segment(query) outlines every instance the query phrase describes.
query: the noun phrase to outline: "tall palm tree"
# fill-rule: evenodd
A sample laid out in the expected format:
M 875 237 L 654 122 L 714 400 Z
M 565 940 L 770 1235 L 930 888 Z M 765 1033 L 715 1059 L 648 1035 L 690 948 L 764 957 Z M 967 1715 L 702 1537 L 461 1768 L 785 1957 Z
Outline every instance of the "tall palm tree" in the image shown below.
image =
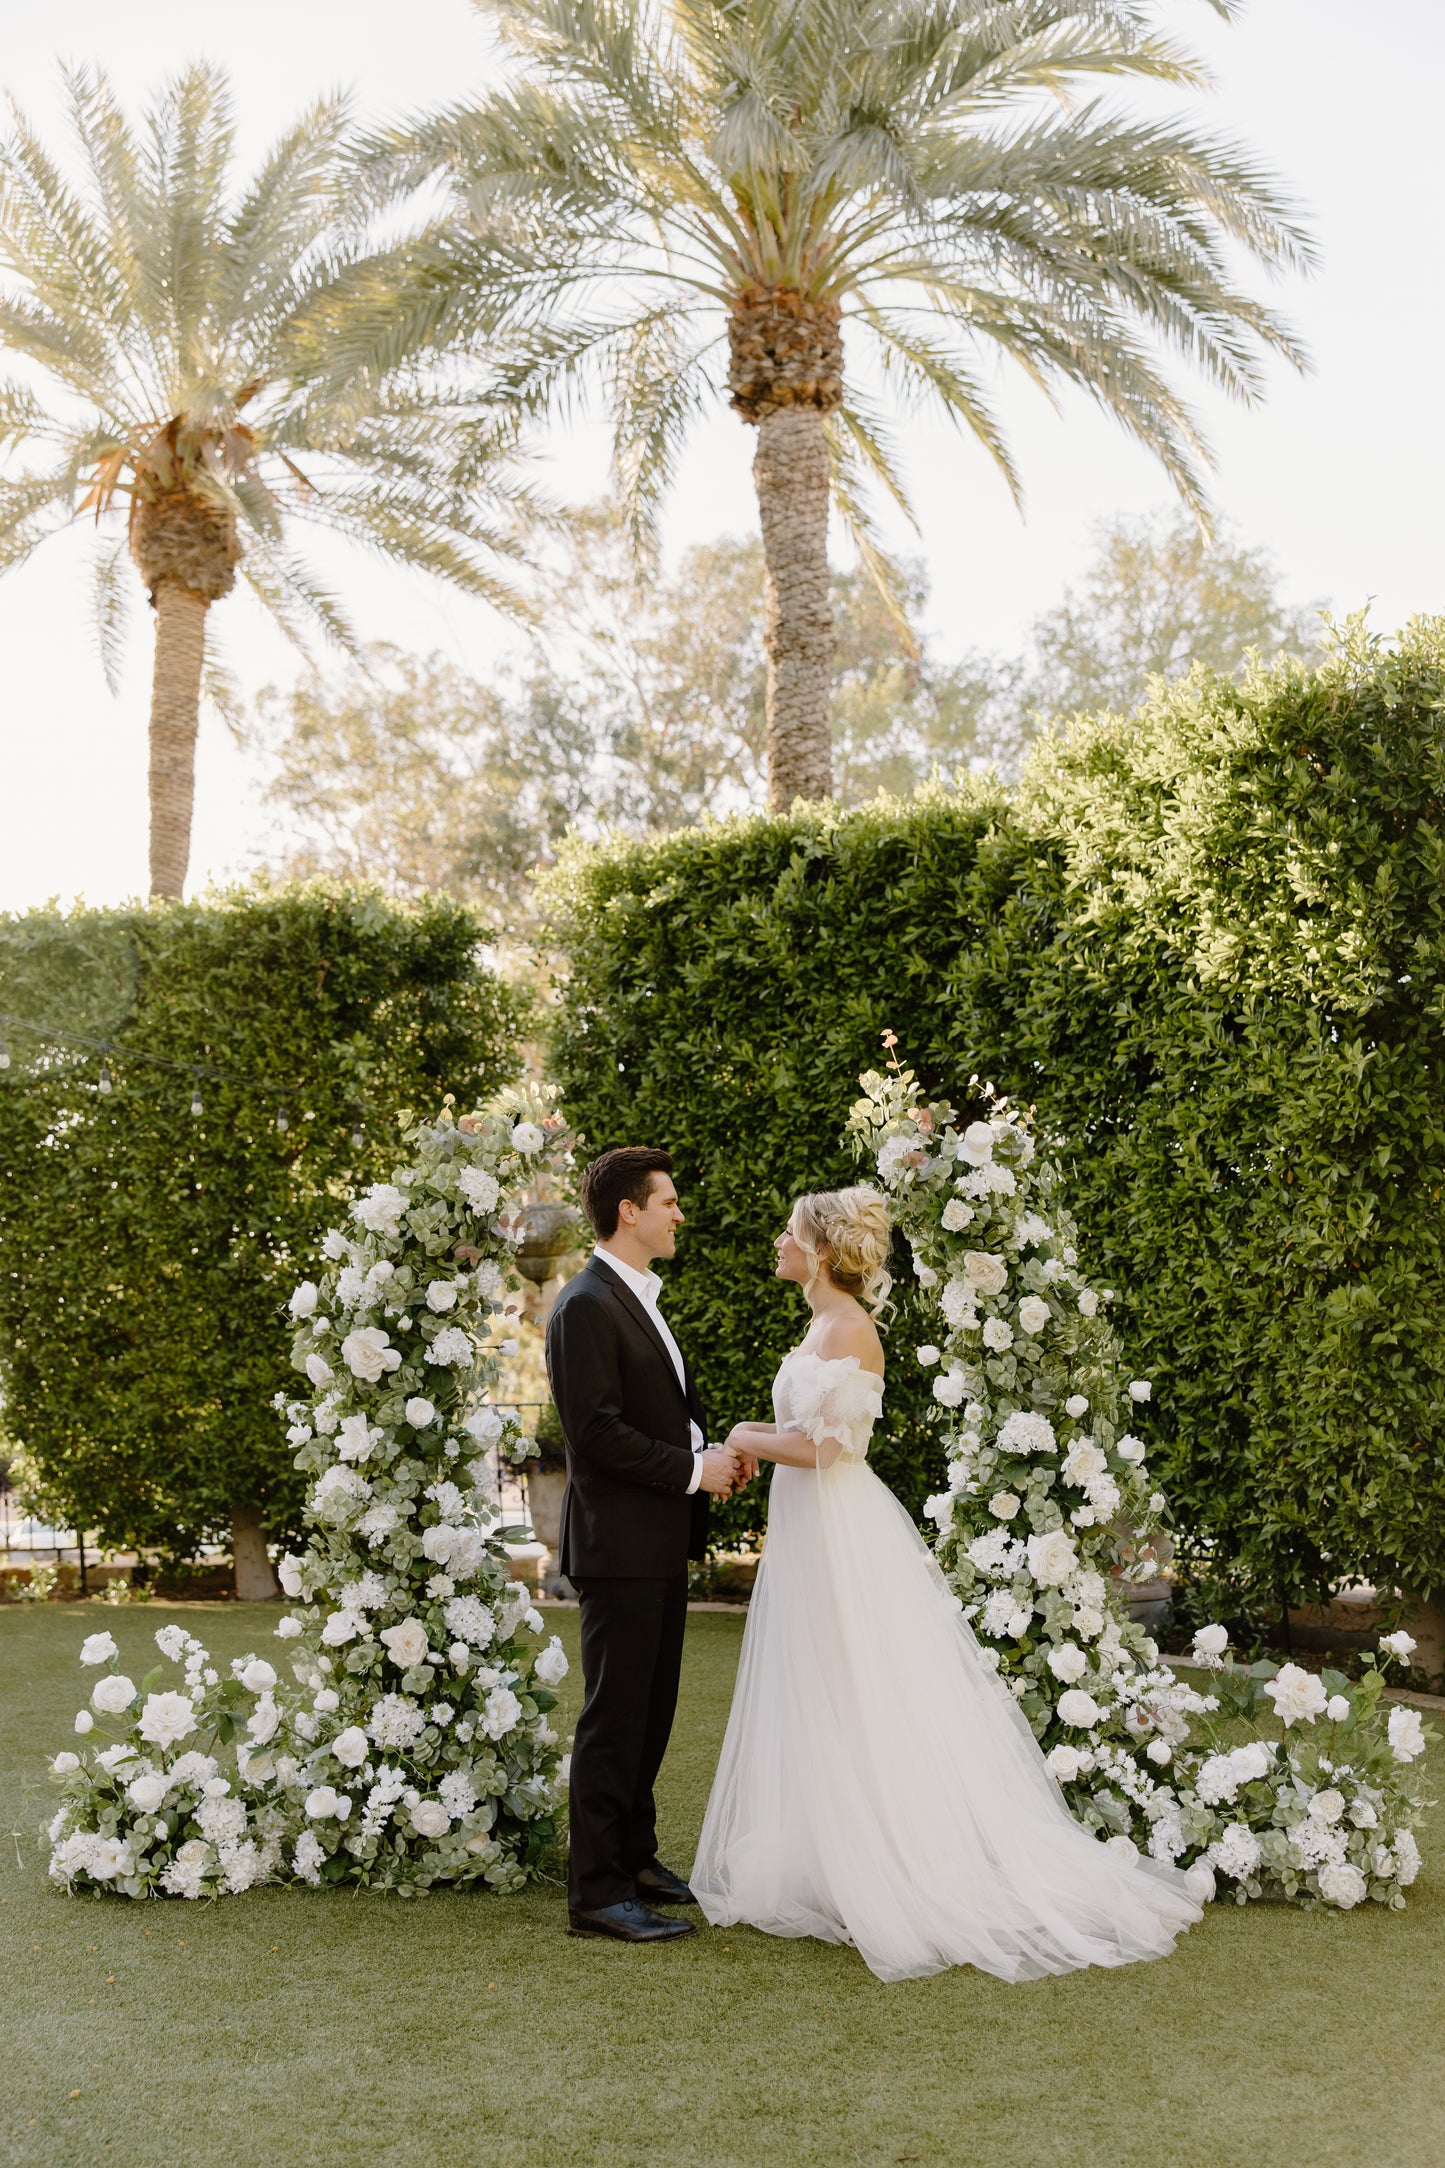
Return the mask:
M 1152 0 L 483 0 L 518 66 L 495 93 L 371 141 L 368 170 L 381 189 L 449 176 L 456 214 L 413 248 L 375 357 L 415 334 L 465 339 L 470 311 L 505 309 L 527 337 L 510 379 L 515 395 L 535 405 L 600 383 L 615 410 L 615 458 L 639 542 L 647 544 L 686 429 L 700 410 L 724 337 L 731 405 L 758 433 L 753 467 L 765 553 L 771 791 L 774 805 L 828 793 L 832 635 L 825 545 L 830 494 L 877 578 L 889 578 L 867 503 L 870 481 L 907 509 L 877 393 L 931 398 L 986 445 L 1017 497 L 1019 483 L 990 390 L 991 363 L 1007 356 L 1044 389 L 1078 385 L 1158 457 L 1189 504 L 1203 511 L 1201 433 L 1164 367 L 1169 349 L 1241 399 L 1258 397 L 1267 353 L 1302 358 L 1283 324 L 1235 285 L 1230 257 L 1242 252 L 1274 271 L 1306 262 L 1310 248 L 1250 155 L 1174 122 L 1125 118 L 1078 93 L 1094 77 L 1197 83 L 1198 65 L 1151 28 Z M 844 375 L 844 330 L 873 350 L 870 376 Z
M 103 76 L 82 71 L 65 77 L 78 163 L 70 180 L 18 113 L 0 152 L 0 344 L 22 359 L 23 379 L 0 383 L 0 448 L 43 447 L 45 464 L 0 480 L 0 571 L 21 561 L 49 532 L 92 517 L 101 531 L 95 590 L 105 666 L 113 687 L 128 551 L 155 610 L 156 635 L 150 725 L 150 890 L 179 898 L 187 868 L 208 614 L 241 577 L 294 637 L 310 622 L 349 645 L 343 608 L 288 546 L 292 520 L 305 519 L 498 603 L 509 601 L 499 559 L 511 550 L 522 495 L 502 463 L 510 440 L 475 393 L 400 363 L 359 383 L 317 382 L 344 311 L 337 294 L 365 289 L 363 242 L 344 225 L 349 170 L 344 104 L 319 102 L 275 145 L 247 186 L 235 182 L 231 101 L 223 76 L 199 65 L 177 77 L 133 130 Z

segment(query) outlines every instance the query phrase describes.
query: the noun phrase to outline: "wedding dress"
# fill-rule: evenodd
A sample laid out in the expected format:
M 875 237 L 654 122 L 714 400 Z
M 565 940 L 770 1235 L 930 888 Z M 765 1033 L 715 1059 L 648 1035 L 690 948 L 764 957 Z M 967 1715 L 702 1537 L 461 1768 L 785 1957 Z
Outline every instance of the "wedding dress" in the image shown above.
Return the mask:
M 786 1356 L 772 1389 L 778 1427 L 804 1432 L 819 1448 L 818 1468 L 777 1465 L 772 1479 L 767 1540 L 746 1625 L 735 1694 L 690 1883 L 709 1922 L 853 1944 L 877 1976 L 892 1981 L 969 1963 L 1008 1981 L 1162 1956 L 1202 1910 L 1183 1872 L 1105 1847 L 1070 1816 L 1021 1710 L 986 1662 L 956 1599 L 906 1511 L 866 1464 L 868 1440 L 881 1408 L 884 1382 L 852 1358 L 824 1360 L 803 1347 Z

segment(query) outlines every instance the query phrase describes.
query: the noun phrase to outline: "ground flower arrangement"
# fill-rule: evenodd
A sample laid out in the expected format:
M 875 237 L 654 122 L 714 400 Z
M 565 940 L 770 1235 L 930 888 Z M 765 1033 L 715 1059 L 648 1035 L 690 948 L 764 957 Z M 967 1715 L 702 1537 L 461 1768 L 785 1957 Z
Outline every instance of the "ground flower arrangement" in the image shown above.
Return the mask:
M 308 1546 L 278 1569 L 294 1608 L 276 1628 L 277 1654 L 241 1657 L 223 1677 L 200 1642 L 173 1624 L 155 1634 L 162 1663 L 137 1683 L 122 1672 L 110 1632 L 89 1635 L 80 1660 L 99 1674 L 75 1726 L 78 1745 L 51 1764 L 64 1798 L 50 1827 L 52 1879 L 69 1890 L 201 1898 L 278 1880 L 422 1891 L 439 1883 L 519 1889 L 554 1847 L 566 1776 L 559 1738 L 549 1720 L 568 1660 L 510 1570 L 494 1488 L 497 1457 L 519 1465 L 537 1450 L 513 1412 L 490 1404 L 500 1364 L 485 1342 L 513 1274 L 517 1208 L 538 1177 L 561 1177 L 572 1141 L 547 1095 L 529 1091 L 458 1122 L 449 1113 L 406 1132 L 407 1162 L 353 1203 L 348 1224 L 325 1235 L 320 1273 L 292 1293 L 293 1362 L 307 1389 L 277 1398 L 299 1466 L 311 1474 Z
M 1127 1378 L 1107 1310 L 1114 1292 L 1089 1282 L 1057 1161 L 1038 1150 L 1031 1120 L 982 1087 L 990 1117 L 961 1125 L 949 1104 L 924 1100 L 911 1071 L 866 1074 L 848 1126 L 859 1151 L 875 1165 L 940 1321 L 939 1343 L 921 1346 L 949 1456 L 947 1489 L 928 1502 L 939 1558 L 984 1652 L 1028 1717 L 1073 1814 L 1107 1843 L 1212 1875 L 1216 1894 L 1241 1901 L 1267 1896 L 1348 1909 L 1366 1899 L 1399 1908 L 1421 1862 L 1416 1840 L 1428 1732 L 1414 1708 L 1381 1704 L 1387 1662 L 1407 1659 L 1414 1643 L 1406 1633 L 1387 1636 L 1361 1681 L 1266 1663 L 1236 1667 L 1223 1626 L 1205 1626 L 1194 1639 L 1209 1691 L 1198 1691 L 1161 1660 L 1156 1643 L 1128 1616 L 1128 1586 L 1154 1578 L 1168 1504 L 1148 1473 L 1143 1429 L 1151 1383 Z M 1231 1747 L 1243 1718 L 1259 1735 Z

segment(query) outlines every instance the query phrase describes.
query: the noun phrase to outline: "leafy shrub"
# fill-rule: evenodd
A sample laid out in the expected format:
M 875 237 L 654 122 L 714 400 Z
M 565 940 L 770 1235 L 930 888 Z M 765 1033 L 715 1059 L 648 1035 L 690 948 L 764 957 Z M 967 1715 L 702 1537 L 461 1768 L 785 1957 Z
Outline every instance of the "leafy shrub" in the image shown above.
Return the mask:
M 835 817 L 817 809 L 698 831 L 657 844 L 572 852 L 556 876 L 557 924 L 572 965 L 556 1036 L 560 1082 L 593 1146 L 646 1139 L 675 1149 L 689 1219 L 668 1297 L 717 1423 L 756 1410 L 798 1317 L 769 1279 L 767 1240 L 792 1194 L 850 1172 L 839 1140 L 856 1085 L 889 1025 L 923 1083 L 966 1109 L 975 1071 L 1038 1111 L 1092 1240 L 1091 1275 L 1118 1287 L 1114 1319 L 1132 1367 L 1156 1382 L 1151 1455 L 1209 1572 L 1245 1588 L 1298 1595 L 1352 1573 L 1430 1590 L 1445 1583 L 1445 1354 L 1436 1325 L 1445 1291 L 1439 1228 L 1445 1137 L 1441 1100 L 1445 879 L 1445 623 L 1417 621 L 1388 651 L 1353 624 L 1322 664 L 1162 686 L 1132 721 L 1083 724 L 1042 752 L 1013 802 L 978 784 Z M 942 1474 L 906 1351 L 926 1337 L 904 1302 L 879 1467 L 915 1511 Z M 719 1520 L 726 1536 L 757 1510 L 746 1502 Z
M 451 1089 L 478 1097 L 515 1074 L 519 1008 L 511 993 L 477 964 L 475 919 L 447 902 L 402 909 L 374 895 L 321 887 L 228 895 L 206 903 L 0 919 L 0 1011 L 110 1045 L 110 1054 L 5 1024 L 12 1066 L 0 1074 L 0 1363 L 9 1420 L 42 1503 L 64 1523 L 96 1530 L 106 1546 L 141 1546 L 182 1558 L 227 1532 L 234 1513 L 262 1513 L 275 1540 L 297 1531 L 304 1486 L 269 1403 L 288 1366 L 287 1294 L 341 1197 L 391 1163 L 398 1110 Z

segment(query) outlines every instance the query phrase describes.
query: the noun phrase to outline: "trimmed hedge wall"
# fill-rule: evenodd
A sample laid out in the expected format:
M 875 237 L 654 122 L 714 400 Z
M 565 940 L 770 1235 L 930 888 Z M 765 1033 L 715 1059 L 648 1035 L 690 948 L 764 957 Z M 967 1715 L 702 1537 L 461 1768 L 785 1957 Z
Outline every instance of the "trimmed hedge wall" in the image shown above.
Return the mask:
M 1156 1379 L 1155 1452 L 1185 1536 L 1242 1589 L 1297 1596 L 1354 1573 L 1427 1592 L 1445 1585 L 1445 1353 L 1440 1195 L 1444 1182 L 1445 622 L 1414 623 L 1389 652 L 1354 626 L 1322 667 L 1163 687 L 1133 721 L 1082 726 L 1042 753 L 1013 801 L 981 787 L 878 804 L 841 819 L 817 812 L 719 827 L 648 845 L 573 852 L 556 877 L 557 927 L 572 964 L 556 1037 L 560 1082 L 592 1143 L 651 1140 L 674 1148 L 690 1220 L 668 1294 L 716 1423 L 759 1410 L 774 1361 L 799 1330 L 796 1298 L 770 1284 L 767 1241 L 793 1192 L 849 1173 L 839 1136 L 860 1068 L 875 1065 L 885 1025 L 928 1086 L 965 1104 L 973 1071 L 1038 1107 L 1065 1147 L 1094 1269 L 1119 1289 L 1116 1320 L 1139 1373 Z M 884 1472 L 914 1509 L 937 1474 L 907 1311 L 895 1325 Z
M 12 1065 L 0 1075 L 0 1368 L 8 1425 L 60 1521 L 97 1530 L 106 1546 L 154 1548 L 175 1559 L 229 1533 L 234 1512 L 260 1509 L 273 1540 L 295 1535 L 304 1488 L 270 1399 L 290 1378 L 287 1294 L 350 1183 L 380 1178 L 393 1161 L 398 1110 L 490 1091 L 516 1073 L 521 1012 L 513 994 L 477 964 L 478 923 L 449 902 L 403 909 L 374 894 L 317 887 L 228 895 L 211 903 L 0 918 L 0 1010 L 111 1044 L 109 1093 L 100 1090 L 102 1053 L 4 1025 Z M 198 1078 L 203 1114 L 191 1115 L 193 1063 L 259 1082 Z M 172 1070 L 128 1057 L 139 1052 L 176 1065 Z

